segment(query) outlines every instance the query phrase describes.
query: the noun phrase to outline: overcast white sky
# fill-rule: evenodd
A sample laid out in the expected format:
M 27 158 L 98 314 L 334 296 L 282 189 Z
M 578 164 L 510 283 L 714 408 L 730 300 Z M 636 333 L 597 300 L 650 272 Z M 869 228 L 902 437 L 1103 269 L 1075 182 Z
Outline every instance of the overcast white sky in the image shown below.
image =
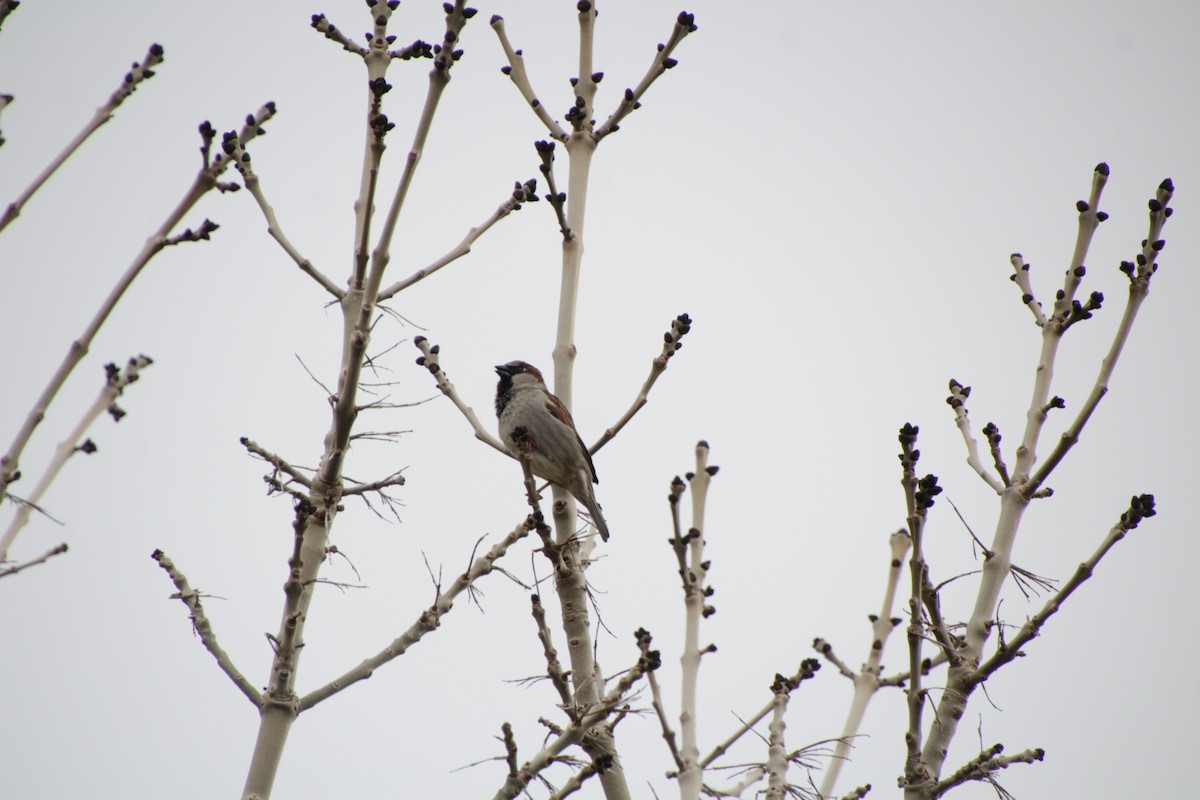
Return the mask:
M 1192 781 L 1197 713 L 1195 614 L 1197 397 L 1200 123 L 1196 100 L 1200 7 L 1188 2 L 1003 3 L 689 3 L 700 29 L 679 48 L 679 64 L 596 155 L 579 315 L 575 418 L 590 441 L 632 401 L 671 318 L 688 311 L 696 325 L 639 418 L 595 459 L 612 539 L 591 572 L 604 623 L 599 660 L 611 675 L 634 660 L 633 629 L 651 629 L 666 661 L 660 679 L 676 714 L 682 611 L 664 500 L 671 477 L 690 468 L 695 440 L 708 439 L 717 465 L 706 530 L 718 613 L 706 623 L 702 735 L 710 747 L 767 700 L 773 674 L 791 673 L 821 635 L 853 666 L 864 659 L 887 568 L 887 535 L 904 523 L 895 431 L 905 421 L 921 425 L 922 458 L 979 536 L 990 537 L 998 503 L 969 467 L 945 397 L 949 377 L 972 385 L 972 421 L 999 423 L 1010 458 L 1024 421 L 1040 337 L 1009 278 L 1009 253 L 1025 253 L 1039 298 L 1051 300 L 1074 245 L 1076 209 L 1100 160 L 1112 168 L 1084 288 L 1106 293 L 1104 310 L 1067 335 L 1055 379 L 1069 409 L 1051 420 L 1050 442 L 1087 395 L 1118 318 L 1128 281 L 1116 270 L 1145 236 L 1146 200 L 1167 175 L 1179 188 L 1154 284 L 1103 404 L 1051 484 L 1056 494 L 1028 511 L 1015 556 L 1019 566 L 1062 580 L 1092 551 L 1135 493 L 1154 492 L 1161 512 L 1122 542 L 1027 652 L 973 700 L 948 764 L 956 766 L 990 743 L 1047 749 L 1046 763 L 1012 768 L 1000 779 L 1017 797 L 1172 796 Z M 0 734 L 0 778 L 7 797 L 234 797 L 242 788 L 258 717 L 203 650 L 150 551 L 162 547 L 204 592 L 221 642 L 256 686 L 265 683 L 292 537 L 288 501 L 264 496 L 262 464 L 244 456 L 237 437 L 249 436 L 297 464 L 314 465 L 329 416 L 324 397 L 297 360 L 331 386 L 336 378 L 340 314 L 271 240 L 246 192 L 206 199 L 185 223 L 220 222 L 214 240 L 161 253 L 122 302 L 25 453 L 21 494 L 101 384 L 104 364 L 144 351 L 157 360 L 122 402 L 130 416 L 95 427 L 98 454 L 73 461 L 44 504 L 63 525 L 36 519 L 11 555 L 26 559 L 65 539 L 70 554 L 0 583 L 0 681 L 6 697 Z M 352 206 L 360 165 L 365 74 L 360 63 L 308 27 L 313 11 L 360 37 L 370 24 L 362 2 L 54 3 L 26 0 L 0 29 L 0 91 L 17 96 L 0 118 L 0 202 L 8 203 L 73 135 L 152 41 L 166 46 L 166 63 L 0 235 L 0 448 L 6 446 L 72 339 L 195 174 L 200 121 L 228 131 L 267 99 L 280 111 L 251 150 L 265 189 L 295 245 L 340 284 L 351 262 Z M 461 601 L 440 629 L 400 659 L 297 721 L 275 797 L 489 797 L 504 779 L 501 762 L 454 770 L 501 754 L 499 725 L 512 722 L 525 758 L 541 744 L 538 716 L 556 717 L 552 688 L 512 682 L 544 670 L 523 588 L 496 574 L 481 583 L 480 609 Z M 450 582 L 483 534 L 493 543 L 524 514 L 515 466 L 479 443 L 447 400 L 364 418 L 366 429 L 410 431 L 397 444 L 356 447 L 346 473 L 365 481 L 407 466 L 402 524 L 387 524 L 354 503 L 338 518 L 333 540 L 359 571 L 335 561 L 327 575 L 369 589 L 320 588 L 310 616 L 300 689 L 321 685 L 389 642 L 434 598 L 422 554 Z M 500 70 L 504 57 L 486 19 L 501 12 L 547 107 L 561 119 L 576 69 L 573 2 L 479 2 L 393 248 L 393 278 L 437 259 L 537 169 L 532 142 L 547 135 Z M 418 332 L 441 344 L 443 368 L 489 425 L 495 364 L 519 357 L 550 369 L 561 248 L 552 212 L 541 202 L 504 221 L 463 260 L 400 296 L 373 339 L 398 403 L 435 393 L 409 341 Z M 657 1 L 601 4 L 596 38 L 602 114 L 638 81 L 681 6 Z M 868 782 L 890 797 L 903 760 L 903 697 L 878 696 L 841 788 Z M 828 666 L 793 698 L 788 741 L 796 746 L 838 734 L 851 687 Z M 625 720 L 619 738 L 636 796 L 675 794 L 655 720 Z M 393 186 L 426 83 L 427 61 L 394 64 L 386 111 L 396 123 L 382 183 Z M 945 501 L 930 518 L 931 568 L 938 582 L 975 568 L 968 535 Z M 441 4 L 408 0 L 392 20 L 399 41 L 441 38 Z M 525 582 L 547 571 L 524 544 L 508 556 L 508 568 Z M 970 613 L 972 577 L 945 590 L 948 617 Z M 1043 604 L 1008 590 L 1001 614 L 1017 624 Z M 893 672 L 907 659 L 898 635 L 884 658 Z M 761 761 L 766 749 L 753 741 L 736 758 Z M 980 785 L 956 796 L 993 797 Z

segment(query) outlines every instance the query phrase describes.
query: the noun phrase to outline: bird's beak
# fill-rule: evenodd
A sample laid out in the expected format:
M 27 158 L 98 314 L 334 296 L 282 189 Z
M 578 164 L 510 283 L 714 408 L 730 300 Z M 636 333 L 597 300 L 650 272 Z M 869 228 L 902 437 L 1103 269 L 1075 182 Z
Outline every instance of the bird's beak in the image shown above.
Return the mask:
M 508 375 L 509 371 L 507 365 L 498 365 L 494 367 L 495 372 L 500 375 Z

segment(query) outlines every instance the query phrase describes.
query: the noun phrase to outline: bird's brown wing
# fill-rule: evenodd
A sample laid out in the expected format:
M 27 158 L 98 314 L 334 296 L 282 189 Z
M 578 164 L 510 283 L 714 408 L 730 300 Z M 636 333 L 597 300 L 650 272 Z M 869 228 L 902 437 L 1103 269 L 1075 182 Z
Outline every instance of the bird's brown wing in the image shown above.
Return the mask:
M 571 429 L 574 434 L 579 447 L 587 462 L 591 474 L 592 482 L 598 484 L 598 477 L 590 453 L 578 433 L 569 410 L 565 406 L 556 396 L 548 393 L 548 399 L 546 405 L 548 412 L 557 420 Z

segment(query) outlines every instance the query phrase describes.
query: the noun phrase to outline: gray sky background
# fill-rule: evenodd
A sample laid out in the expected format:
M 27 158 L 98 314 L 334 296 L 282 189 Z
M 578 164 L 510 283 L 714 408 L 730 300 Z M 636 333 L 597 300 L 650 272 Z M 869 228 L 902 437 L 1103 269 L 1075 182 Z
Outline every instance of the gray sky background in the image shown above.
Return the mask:
M 970 469 L 944 397 L 949 377 L 972 386 L 972 422 L 1000 425 L 1010 460 L 1024 423 L 1040 336 L 1009 279 L 1011 251 L 1026 255 L 1039 299 L 1050 302 L 1071 256 L 1077 212 L 1097 161 L 1112 165 L 1084 289 L 1105 292 L 1103 311 L 1067 335 L 1055 379 L 1068 408 L 1049 422 L 1043 453 L 1088 394 L 1124 303 L 1127 281 L 1116 269 L 1146 234 L 1146 201 L 1167 175 L 1178 185 L 1159 271 L 1104 403 L 1021 527 L 1017 564 L 1062 580 L 1091 553 L 1135 493 L 1154 492 L 1161 511 L 1116 548 L 1028 651 L 974 699 L 947 764 L 957 766 L 991 743 L 1047 749 L 1046 763 L 1009 769 L 1000 779 L 1017 797 L 1171 796 L 1190 783 L 1200 700 L 1195 682 L 1196 449 L 1198 236 L 1197 5 L 1185 2 L 1003 3 L 692 3 L 699 27 L 636 114 L 599 147 L 591 189 L 578 332 L 575 420 L 591 441 L 632 402 L 671 318 L 687 311 L 696 324 L 642 413 L 595 461 L 612 538 L 590 574 L 601 610 L 600 663 L 612 675 L 634 661 L 633 629 L 648 627 L 663 652 L 665 697 L 676 714 L 682 613 L 665 500 L 670 478 L 691 468 L 696 439 L 707 438 L 720 471 L 710 496 L 707 536 L 718 613 L 705 624 L 702 738 L 709 748 L 768 700 L 772 675 L 792 672 L 821 635 L 853 666 L 864 660 L 887 569 L 887 535 L 904 523 L 895 431 L 906 421 L 921 425 L 921 462 L 985 541 L 995 528 L 996 498 Z M 65 525 L 35 519 L 12 554 L 26 559 L 65 539 L 71 553 L 0 584 L 0 680 L 5 690 L 0 762 L 5 797 L 231 797 L 240 791 L 258 723 L 256 713 L 214 665 L 149 553 L 162 547 L 203 591 L 221 642 L 256 686 L 264 684 L 292 539 L 290 503 L 264 496 L 263 465 L 244 456 L 237 437 L 248 436 L 297 464 L 314 465 L 329 416 L 323 394 L 298 362 L 333 386 L 341 315 L 270 239 L 249 194 L 208 197 L 185 224 L 221 223 L 212 241 L 163 252 L 128 293 L 25 453 L 23 492 L 102 383 L 102 365 L 143 351 L 157 360 L 121 402 L 130 416 L 92 430 L 101 452 L 72 462 L 43 504 Z M 0 30 L 0 91 L 17 96 L 0 118 L 0 202 L 14 198 L 157 40 L 167 62 L 0 235 L 0 322 L 3 326 L 0 447 L 5 447 L 74 336 L 195 175 L 200 121 L 228 131 L 267 99 L 281 112 L 250 150 L 265 190 L 293 242 L 340 285 L 349 267 L 366 79 L 361 63 L 308 28 L 312 11 L 359 37 L 370 25 L 362 2 L 51 3 L 27 0 Z M 545 670 L 523 588 L 497 574 L 481 583 L 480 608 L 464 601 L 411 652 L 297 721 L 276 787 L 276 797 L 489 797 L 504 779 L 502 762 L 454 770 L 501 754 L 500 723 L 512 722 L 524 759 L 542 743 L 539 715 L 557 719 L 550 685 L 514 682 Z M 359 571 L 337 560 L 325 574 L 368 590 L 318 589 L 302 663 L 302 691 L 337 676 L 406 629 L 435 595 L 422 556 L 450 582 L 483 534 L 489 547 L 524 515 L 517 467 L 480 444 L 447 400 L 363 418 L 366 429 L 408 431 L 398 444 L 355 447 L 346 473 L 366 481 L 407 466 L 402 524 L 385 524 L 355 502 L 338 519 L 332 539 Z M 546 105 L 558 119 L 570 104 L 577 32 L 573 2 L 479 2 L 392 250 L 395 279 L 436 260 L 537 169 L 532 142 L 547 136 L 508 80 L 488 16 L 501 12 Z M 442 346 L 442 367 L 490 426 L 495 364 L 520 357 L 550 369 L 561 239 L 545 202 L 507 218 L 464 259 L 398 297 L 373 338 L 394 403 L 421 400 L 436 393 L 410 342 L 419 332 Z M 596 64 L 606 74 L 596 103 L 604 113 L 640 78 L 681 7 L 657 1 L 600 4 Z M 867 782 L 889 797 L 903 766 L 903 695 L 877 696 L 841 788 Z M 792 746 L 838 735 L 851 687 L 829 666 L 794 696 L 787 733 Z M 647 715 L 622 722 L 619 736 L 636 796 L 674 795 L 657 721 Z M 395 123 L 381 183 L 395 186 L 430 64 L 393 64 L 386 110 Z M 946 501 L 936 504 L 929 525 L 931 570 L 939 582 L 976 568 L 969 536 Z M 391 23 L 400 41 L 441 38 L 441 4 L 408 0 Z M 1001 614 L 1017 625 L 1043 605 L 1008 586 Z M 524 543 L 506 566 L 525 582 L 548 571 Z M 973 577 L 945 589 L 948 617 L 968 615 Z M 891 672 L 907 660 L 900 633 L 884 657 Z M 750 740 L 735 759 L 763 760 L 766 747 Z M 991 798 L 991 788 L 974 785 L 956 797 Z

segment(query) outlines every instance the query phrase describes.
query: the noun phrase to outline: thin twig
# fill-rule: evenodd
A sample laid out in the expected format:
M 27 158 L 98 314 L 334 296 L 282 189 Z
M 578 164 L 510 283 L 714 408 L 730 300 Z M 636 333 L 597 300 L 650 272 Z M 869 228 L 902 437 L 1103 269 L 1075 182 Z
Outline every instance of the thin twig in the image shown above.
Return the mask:
M 380 291 L 378 298 L 380 302 L 387 300 L 456 260 L 469 253 L 475 241 L 512 212 L 521 208 L 523 203 L 537 201 L 536 182 L 531 180 L 524 183 L 516 183 L 514 189 L 508 198 L 498 206 L 488 219 L 479 225 L 470 229 L 465 237 L 450 251 L 428 266 Z
M 85 439 L 87 431 L 99 416 L 107 410 L 117 421 L 126 414 L 115 402 L 121 396 L 127 386 L 139 379 L 141 370 L 153 362 L 148 356 L 140 355 L 129 360 L 123 371 L 111 363 L 105 366 L 106 380 L 97 397 L 85 412 L 75 427 L 57 447 L 54 456 L 34 489 L 23 501 L 0 540 L 0 562 L 7 560 L 7 555 L 16 537 L 28 521 L 31 511 L 40 510 L 38 504 L 71 457 L 77 452 L 94 453 L 97 449 L 91 439 Z
M 1022 300 L 1030 309 L 1033 314 L 1038 327 L 1044 327 L 1047 321 L 1041 303 L 1035 300 L 1029 275 L 1030 265 L 1024 261 L 1023 256 L 1019 253 L 1014 253 L 1009 257 L 1015 273 L 1009 277 L 1022 290 Z
M 161 550 L 155 550 L 152 557 L 166 572 L 178 590 L 172 597 L 179 600 L 189 609 L 194 629 L 204 645 L 216 660 L 218 665 L 245 696 L 258 708 L 262 702 L 262 696 L 234 665 L 231 658 L 219 645 L 215 634 L 202 606 L 199 592 L 191 588 L 186 577 Z
M 228 156 L 220 154 L 210 160 L 208 154 L 215 132 L 207 121 L 200 128 L 205 157 L 202 167 L 178 204 L 150 238 L 112 289 L 82 333 L 70 345 L 67 353 L 39 397 L 4 455 L 0 457 L 0 501 L 6 495 L 8 486 L 18 471 L 20 456 L 36 428 L 44 418 L 50 405 L 73 370 L 86 355 L 93 340 L 126 291 L 153 257 L 164 248 L 172 231 L 199 200 L 211 190 L 229 188 L 218 180 L 230 164 Z M 258 135 L 263 124 L 275 114 L 274 103 L 267 103 L 248 119 L 240 134 L 226 134 L 226 138 L 235 137 L 243 144 Z
M 0 578 L 6 577 L 20 572 L 30 567 L 38 565 L 45 562 L 53 557 L 68 552 L 68 545 L 65 543 L 61 543 L 40 556 L 29 561 L 0 569 Z
M 300 269 L 323 288 L 336 300 L 340 300 L 346 292 L 336 285 L 309 260 L 299 252 L 284 233 L 273 208 L 266 199 L 259 178 L 252 168 L 248 153 L 243 157 L 237 157 L 235 162 L 243 177 L 245 186 L 257 203 L 268 225 L 268 232 Z
M 855 671 L 851 670 L 848 665 L 835 654 L 831 645 L 823 639 L 818 637 L 813 642 L 813 647 L 828 661 L 836 667 L 841 675 L 852 680 L 853 680 L 859 675 Z
M 668 69 L 673 68 L 677 62 L 671 55 L 678 44 L 689 34 L 696 31 L 697 27 L 694 23 L 694 14 L 681 11 L 677 18 L 669 39 L 665 45 L 661 44 L 646 74 L 635 89 L 626 89 L 623 99 L 611 116 L 595 131 L 596 138 L 600 139 L 619 130 L 619 123 L 634 110 L 640 108 L 642 99 L 654 81 Z
M 494 15 L 489 22 L 496 33 L 509 64 L 501 70 L 508 75 L 537 116 L 546 127 L 551 137 L 560 141 L 566 141 L 568 137 L 566 132 L 551 116 L 537 97 L 533 89 L 524 66 L 523 51 L 514 49 L 507 36 L 503 18 L 499 15 Z
M 141 62 L 135 62 L 130 71 L 126 73 L 120 86 L 96 112 L 85 126 L 33 181 L 17 199 L 10 203 L 0 218 L 0 231 L 4 230 L 21 212 L 25 204 L 57 170 L 95 131 L 114 117 L 116 109 L 132 94 L 142 82 L 151 78 L 156 74 L 153 68 L 163 61 L 163 47 L 158 44 L 152 44 Z
M 949 384 L 950 394 L 945 402 L 954 410 L 956 423 L 964 440 L 968 454 L 967 462 L 976 473 L 998 494 L 1003 492 L 1006 484 L 998 479 L 987 470 L 980 458 L 978 443 L 971 430 L 966 404 L 966 401 L 970 394 L 970 387 L 964 386 L 956 380 L 952 379 Z
M 343 496 L 349 496 L 371 492 L 377 492 L 382 489 L 394 486 L 404 485 L 406 481 L 405 477 L 399 471 L 383 479 L 365 483 L 361 483 L 343 490 Z
M 661 690 L 654 672 L 647 675 L 648 684 L 651 690 L 652 706 L 659 721 L 663 738 L 675 764 L 677 770 L 683 770 L 683 762 L 678 748 L 675 731 L 671 727 L 662 701 Z
M 305 711 L 357 682 L 370 678 L 376 669 L 403 654 L 427 634 L 437 629 L 443 616 L 450 612 L 458 596 L 471 587 L 479 579 L 495 570 L 495 562 L 502 558 L 511 546 L 528 535 L 529 529 L 525 521 L 518 525 L 502 540 L 484 555 L 476 558 L 467 571 L 459 575 L 447 590 L 439 595 L 435 600 L 408 629 L 378 653 L 364 661 L 338 678 L 300 698 L 298 705 L 299 711 Z
M 614 687 L 595 704 L 563 730 L 556 738 L 520 767 L 516 775 L 510 775 L 503 786 L 496 793 L 495 800 L 510 800 L 518 796 L 532 780 L 554 761 L 569 746 L 578 743 L 598 725 L 619 709 L 629 691 L 646 672 L 657 668 L 658 664 L 650 661 L 644 656 L 615 683 Z
M 678 315 L 672 322 L 670 328 L 664 335 L 664 343 L 660 354 L 652 360 L 650 372 L 630 407 L 617 422 L 605 430 L 601 437 L 588 449 L 593 455 L 618 434 L 624 427 L 648 401 L 649 392 L 666 368 L 670 359 L 682 346 L 682 337 L 690 331 L 692 321 L 687 313 Z
M 719 744 L 704 758 L 700 762 L 701 768 L 708 768 L 742 737 L 771 712 L 774 707 L 774 697 L 751 717 L 741 723 L 737 729 L 725 740 Z M 788 678 L 788 682 L 793 682 L 798 686 L 801 682 L 813 678 L 820 667 L 820 663 L 815 659 L 802 659 L 802 661 L 796 673 Z
M 565 212 L 567 200 L 567 194 L 558 190 L 553 168 L 554 160 L 555 142 L 540 140 L 535 142 L 535 148 L 542 162 L 539 169 L 546 180 L 548 191 L 545 198 L 552 208 L 559 224 L 560 232 L 565 242 L 569 242 L 575 238 L 567 221 Z
M 242 437 L 238 440 L 246 450 L 272 465 L 276 472 L 281 472 L 289 476 L 291 480 L 308 489 L 312 488 L 311 478 L 307 476 L 276 454 L 263 448 L 255 442 L 247 437 Z
M 1096 551 L 1085 561 L 1079 565 L 1073 574 L 1055 594 L 1049 598 L 1043 607 L 1021 627 L 1017 634 L 997 648 L 996 652 L 976 670 L 967 686 L 972 687 L 983 682 L 1000 668 L 1013 660 L 1021 654 L 1021 648 L 1037 637 L 1045 624 L 1061 607 L 1068 597 L 1094 574 L 1095 568 L 1116 543 L 1120 541 L 1144 519 L 1156 515 L 1154 495 L 1144 494 L 1132 497 L 1129 509 L 1122 514 L 1120 519 L 1110 530 Z
M 552 636 L 546 621 L 545 611 L 539 595 L 531 594 L 531 612 L 536 624 L 538 638 L 542 645 L 544 655 L 547 665 L 547 675 L 558 693 L 564 707 L 570 708 L 573 703 L 572 694 L 564 671 L 558 658 L 557 650 L 553 644 Z
M 1021 763 L 1031 764 L 1036 761 L 1042 761 L 1046 752 L 1040 748 L 1028 749 L 1012 756 L 1000 756 L 1004 746 L 997 744 L 974 758 L 946 779 L 938 782 L 932 791 L 931 798 L 941 797 L 951 789 L 970 781 L 991 781 L 993 773 L 1014 764 Z
M 439 360 L 440 346 L 430 344 L 425 337 L 419 336 L 414 339 L 414 345 L 424 354 L 416 360 L 419 365 L 424 366 L 435 378 L 439 390 L 450 399 L 472 426 L 477 438 L 503 454 L 511 456 L 506 447 L 483 427 L 474 411 L 462 399 L 440 366 Z
M 880 686 L 897 687 L 905 687 L 911 680 L 911 674 L 907 670 L 892 675 L 881 677 L 879 681 Z M 924 676 L 929 674 L 935 668 L 947 663 L 947 658 L 944 652 L 940 651 L 931 658 L 924 659 L 920 666 L 920 674 Z
M 369 51 L 346 36 L 322 14 L 314 14 L 311 21 L 311 26 L 328 39 L 342 46 L 343 50 L 350 52 L 365 58 L 369 55 Z
M 1156 259 L 1166 242 L 1160 237 L 1164 224 L 1171 211 L 1169 204 L 1173 195 L 1174 184 L 1168 179 L 1162 182 L 1155 196 L 1150 202 L 1149 231 L 1137 259 L 1136 276 L 1133 264 L 1127 262 L 1130 285 L 1126 306 L 1108 352 L 1103 360 L 1093 389 L 1072 423 L 1062 435 L 1056 446 L 1022 489 L 1027 497 L 1035 493 L 1078 440 L 1084 427 L 1108 390 L 1108 385 L 1132 328 L 1141 304 L 1148 295 L 1151 279 L 1157 268 Z

